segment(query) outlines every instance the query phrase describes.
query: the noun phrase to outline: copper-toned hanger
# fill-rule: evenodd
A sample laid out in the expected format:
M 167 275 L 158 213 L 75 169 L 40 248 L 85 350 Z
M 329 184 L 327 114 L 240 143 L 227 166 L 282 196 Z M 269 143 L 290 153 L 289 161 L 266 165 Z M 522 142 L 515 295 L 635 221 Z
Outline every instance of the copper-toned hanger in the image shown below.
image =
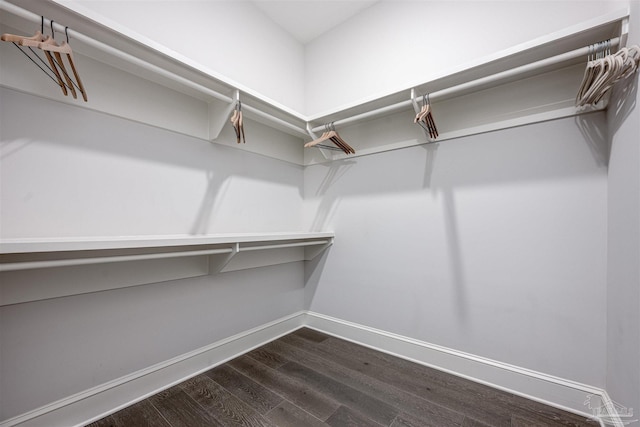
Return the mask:
M 45 56 L 49 64 L 50 68 L 53 72 L 56 78 L 56 80 L 62 91 L 65 96 L 69 95 L 68 94 L 67 87 L 61 76 L 59 69 L 56 65 L 53 55 L 48 51 L 44 49 Z M 51 30 L 52 34 L 46 38 L 39 40 L 31 38 L 25 38 L 19 41 L 19 45 L 25 47 L 35 47 L 40 48 L 40 44 L 45 40 L 52 38 L 54 30 L 53 25 L 54 21 L 50 21 Z
M 49 52 L 54 52 L 56 60 L 55 64 L 59 66 L 67 81 L 75 99 L 76 96 L 74 86 L 75 85 L 81 93 L 84 101 L 87 102 L 87 94 L 79 75 L 73 55 L 73 52 L 69 44 L 68 27 L 65 27 L 65 31 L 66 41 L 64 41 L 59 45 L 54 41 L 53 22 L 52 20 L 52 35 L 50 39 L 46 39 L 37 46 L 46 53 Z M 75 79 L 76 83 L 74 83 L 64 65 L 61 54 L 65 54 Z
M 55 32 L 53 24 L 54 22 L 52 19 L 51 24 L 51 35 L 47 37 L 37 45 L 42 50 L 48 55 L 51 55 L 51 51 L 53 54 L 53 60 L 54 64 L 61 73 L 61 76 L 65 78 L 66 82 L 66 86 L 71 92 L 74 99 L 77 99 L 77 95 L 74 86 L 74 84 L 69 75 L 65 67 L 62 59 L 61 52 L 55 49 L 61 47 L 55 40 Z
M 436 139 L 439 135 L 433 118 L 432 111 L 429 99 L 429 95 L 423 95 L 423 104 L 421 110 L 417 114 L 413 122 L 419 124 L 424 130 L 428 132 L 431 139 Z
M 355 150 L 347 143 L 343 140 L 337 132 L 333 123 L 325 124 L 325 131 L 320 138 L 305 144 L 304 147 L 307 148 L 315 146 L 328 149 L 335 149 L 335 147 L 321 144 L 328 140 L 334 143 L 335 146 L 336 146 L 346 154 L 355 154 Z
M 232 116 L 230 120 L 233 126 L 235 133 L 236 133 L 237 143 L 240 144 L 241 142 L 246 143 L 244 130 L 243 123 L 243 118 L 241 105 L 241 101 L 238 100 Z
M 33 48 L 38 46 L 45 38 L 43 34 L 44 30 L 44 17 L 41 15 L 41 29 L 37 31 L 34 35 L 30 37 L 10 34 L 7 33 L 0 36 L 0 40 L 10 42 L 15 46 L 30 60 L 60 87 L 64 94 L 67 95 L 66 86 L 64 84 L 52 57 L 49 52 L 45 52 L 46 62 L 42 58 Z M 23 49 L 23 47 L 28 47 L 28 48 L 32 55 Z M 41 63 L 39 63 L 33 58 L 35 57 Z

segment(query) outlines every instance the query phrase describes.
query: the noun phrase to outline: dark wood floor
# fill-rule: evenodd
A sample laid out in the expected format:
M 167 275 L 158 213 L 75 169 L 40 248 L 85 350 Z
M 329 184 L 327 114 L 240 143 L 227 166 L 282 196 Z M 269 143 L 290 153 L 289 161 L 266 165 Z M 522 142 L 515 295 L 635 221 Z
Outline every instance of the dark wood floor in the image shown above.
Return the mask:
M 475 426 L 598 426 L 596 422 L 498 390 L 360 346 L 308 329 L 301 329 L 251 352 L 92 424 L 91 427 L 124 426 L 196 427 L 201 426 L 387 426 L 393 427 L 424 426 Z

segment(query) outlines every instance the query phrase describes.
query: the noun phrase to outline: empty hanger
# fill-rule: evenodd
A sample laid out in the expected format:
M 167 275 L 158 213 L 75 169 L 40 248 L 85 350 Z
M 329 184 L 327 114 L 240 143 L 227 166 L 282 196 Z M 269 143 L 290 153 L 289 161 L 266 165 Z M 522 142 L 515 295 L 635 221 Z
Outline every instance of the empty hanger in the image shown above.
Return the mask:
M 74 99 L 77 99 L 77 95 L 75 90 L 74 85 L 64 65 L 60 51 L 54 49 L 60 47 L 55 40 L 55 32 L 53 25 L 54 21 L 52 19 L 51 24 L 51 35 L 47 37 L 37 45 L 37 46 L 47 54 L 52 55 L 48 52 L 53 52 L 53 56 L 54 64 L 57 68 L 62 74 L 60 75 L 65 78 L 66 84 L 65 86 L 70 90 L 72 95 Z
M 83 85 L 76 67 L 72 49 L 69 44 L 68 27 L 65 27 L 65 31 L 66 41 L 64 41 L 58 45 L 54 39 L 53 21 L 51 21 L 52 27 L 52 34 L 51 38 L 46 39 L 37 46 L 45 52 L 53 52 L 55 56 L 55 62 L 60 68 L 65 77 L 74 98 L 76 98 L 76 94 L 74 86 L 80 91 L 85 102 L 87 101 L 87 96 L 86 91 Z M 75 78 L 75 82 L 71 78 L 65 67 L 61 54 L 65 54 L 70 67 Z
M 414 119 L 414 123 L 418 124 L 426 131 L 427 131 L 431 139 L 436 139 L 438 136 L 438 132 L 431 111 L 431 107 L 428 94 L 423 95 L 423 104 L 421 110 L 417 114 Z
M 15 46 L 29 59 L 37 66 L 60 87 L 64 94 L 67 95 L 66 88 L 50 54 L 45 51 L 46 63 L 36 52 L 32 47 L 38 47 L 38 44 L 44 40 L 45 38 L 43 34 L 44 30 L 44 17 L 41 15 L 41 29 L 37 31 L 34 35 L 30 37 L 10 34 L 6 33 L 0 36 L 0 40 L 10 42 Z M 22 47 L 27 47 L 34 57 L 28 54 Z M 33 57 L 40 61 L 45 68 L 42 67 Z
M 63 80 L 59 69 L 56 65 L 55 60 L 50 51 L 44 50 L 45 56 L 49 64 L 50 70 L 52 70 L 56 78 L 56 80 L 62 91 L 65 96 L 68 96 L 67 86 Z M 25 47 L 29 47 L 33 51 L 31 48 L 36 47 L 41 49 L 40 45 L 43 41 L 51 39 L 53 36 L 54 29 L 53 28 L 53 21 L 50 21 L 51 30 L 52 34 L 46 37 L 39 40 L 32 38 L 25 38 L 19 41 L 19 45 Z
M 53 26 L 52 24 L 51 31 L 52 37 L 39 44 L 38 47 L 46 52 L 54 52 L 57 64 L 64 75 L 74 98 L 76 97 L 74 86 L 79 90 L 82 95 L 82 99 L 87 103 L 87 92 L 85 89 L 77 69 L 75 61 L 73 57 L 73 51 L 69 42 L 69 27 L 64 27 L 64 33 L 67 39 L 58 45 L 53 38 Z M 64 65 L 61 54 L 65 54 L 75 80 L 72 79 Z
M 322 142 L 326 141 L 330 141 L 342 151 L 346 154 L 355 154 L 355 150 L 347 143 L 340 136 L 336 131 L 333 123 L 329 124 L 325 124 L 325 131 L 320 138 L 305 144 L 304 147 L 307 148 L 317 146 L 322 148 L 331 149 L 335 150 L 337 148 L 327 145 L 323 145 Z
M 4 34 L 0 37 L 2 41 L 12 42 L 17 48 L 59 86 L 65 96 L 70 92 L 74 98 L 77 98 L 76 87 L 81 93 L 84 101 L 87 101 L 87 94 L 80 78 L 69 42 L 68 27 L 65 27 L 66 40 L 59 44 L 55 41 L 54 21 L 50 21 L 51 31 L 51 35 L 46 37 L 43 35 L 44 29 L 44 17 L 41 16 L 41 29 L 32 36 L 22 36 L 10 34 Z M 71 73 L 67 71 L 64 60 L 65 55 L 71 69 Z M 44 54 L 46 61 L 40 56 L 34 48 L 41 50 Z M 30 51 L 32 55 L 27 52 Z M 24 49 L 26 47 L 28 51 Z
M 578 90 L 576 97 L 575 105 L 579 107 L 596 104 L 603 99 L 615 84 L 619 81 L 628 77 L 637 70 L 640 59 L 640 48 L 636 45 L 629 47 L 622 47 L 615 53 L 611 55 L 610 48 L 610 41 L 598 43 L 589 47 L 588 59 L 583 78 Z
M 241 101 L 238 100 L 230 121 L 232 124 L 236 134 L 237 142 L 239 145 L 241 142 L 246 143 L 243 125 L 243 118 L 241 106 Z

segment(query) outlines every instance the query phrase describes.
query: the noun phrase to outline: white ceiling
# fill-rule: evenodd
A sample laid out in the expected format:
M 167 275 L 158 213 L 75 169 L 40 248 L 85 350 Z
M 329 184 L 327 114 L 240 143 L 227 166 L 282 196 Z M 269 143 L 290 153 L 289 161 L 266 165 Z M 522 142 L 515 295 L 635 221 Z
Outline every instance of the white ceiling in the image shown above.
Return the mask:
M 297 40 L 304 44 L 306 44 L 332 28 L 345 21 L 378 1 L 377 0 L 260 0 L 253 0 L 254 5 L 269 17 Z

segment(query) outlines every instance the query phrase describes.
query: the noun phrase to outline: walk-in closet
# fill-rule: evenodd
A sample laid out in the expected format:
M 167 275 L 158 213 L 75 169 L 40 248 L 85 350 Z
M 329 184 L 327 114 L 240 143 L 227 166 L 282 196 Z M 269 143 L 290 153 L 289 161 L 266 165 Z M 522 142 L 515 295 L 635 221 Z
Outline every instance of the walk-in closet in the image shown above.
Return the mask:
M 0 0 L 0 426 L 380 426 L 622 426 L 640 422 L 640 96 L 640 2 L 636 0 L 460 0 Z

